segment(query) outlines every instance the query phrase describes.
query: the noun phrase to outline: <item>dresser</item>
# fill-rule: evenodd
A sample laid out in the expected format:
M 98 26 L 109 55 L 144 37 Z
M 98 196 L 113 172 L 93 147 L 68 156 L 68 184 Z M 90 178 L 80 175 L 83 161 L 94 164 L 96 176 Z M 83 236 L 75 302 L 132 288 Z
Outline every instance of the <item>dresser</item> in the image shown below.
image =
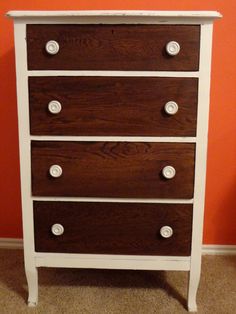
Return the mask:
M 212 33 L 213 21 L 221 15 L 213 11 L 184 12 L 170 11 L 10 11 L 7 15 L 14 18 L 20 155 L 21 187 L 25 268 L 29 291 L 28 306 L 36 306 L 38 299 L 38 279 L 37 268 L 42 267 L 60 267 L 189 271 L 187 305 L 188 311 L 197 311 L 196 296 L 200 277 L 207 143 Z

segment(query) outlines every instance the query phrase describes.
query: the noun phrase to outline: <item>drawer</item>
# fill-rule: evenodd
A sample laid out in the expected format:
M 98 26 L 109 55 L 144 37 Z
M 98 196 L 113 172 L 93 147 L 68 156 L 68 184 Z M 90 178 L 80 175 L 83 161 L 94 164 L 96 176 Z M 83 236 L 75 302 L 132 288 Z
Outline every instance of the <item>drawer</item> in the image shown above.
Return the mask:
M 136 25 L 118 24 L 114 25 L 110 24 L 76 25 L 70 24 L 44 25 L 31 24 L 27 26 L 27 38 L 28 70 L 120 70 L 153 71 L 157 70 L 174 71 L 198 71 L 199 65 L 200 25 Z M 173 56 L 167 53 L 166 46 L 171 41 L 177 42 L 180 46 L 180 50 L 178 54 Z M 49 54 L 46 50 L 46 43 L 53 41 Z
M 191 248 L 192 204 L 169 204 L 99 203 L 92 202 L 88 203 L 80 202 L 42 202 L 34 201 L 34 216 L 35 250 L 39 252 L 75 253 L 120 254 L 189 256 Z M 168 238 L 161 236 L 160 231 L 163 226 L 172 227 L 164 229 Z M 171 235 L 171 228 L 174 233 Z M 59 227 L 54 225 L 59 223 Z
M 196 136 L 198 78 L 171 78 L 149 77 L 29 77 L 30 126 L 31 134 L 38 135 L 88 135 L 159 136 Z M 174 115 L 170 110 L 174 105 L 177 111 Z
M 33 141 L 31 149 L 32 157 L 32 193 L 36 196 L 72 196 L 95 197 L 134 197 L 143 198 L 147 197 L 152 198 L 193 198 L 194 167 L 195 143 L 160 143 L 114 142 L 78 142 L 56 141 Z M 166 179 L 163 174 L 163 170 L 166 177 L 170 177 L 176 174 L 173 178 Z

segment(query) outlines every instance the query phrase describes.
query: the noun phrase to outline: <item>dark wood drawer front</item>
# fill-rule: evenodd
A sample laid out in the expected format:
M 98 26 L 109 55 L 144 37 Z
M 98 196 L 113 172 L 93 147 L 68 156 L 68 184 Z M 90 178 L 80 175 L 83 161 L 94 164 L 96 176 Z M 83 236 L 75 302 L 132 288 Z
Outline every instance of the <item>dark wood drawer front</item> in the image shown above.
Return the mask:
M 179 198 L 193 198 L 194 165 L 195 145 L 190 143 L 143 143 L 121 142 L 74 142 L 52 141 L 50 142 L 32 141 L 32 189 L 33 195 L 56 196 L 113 197 L 136 197 L 140 198 L 144 197 Z M 167 166 L 171 166 L 175 168 L 176 174 L 174 178 L 170 179 L 165 179 L 162 174 L 162 169 Z M 49 175 L 49 168 L 53 165 L 59 165 L 62 170 L 62 175 L 56 178 Z
M 198 70 L 199 64 L 199 49 L 200 29 L 200 25 L 111 25 L 107 24 L 91 25 L 40 25 L 32 24 L 27 26 L 28 70 L 135 70 L 146 71 L 151 70 L 190 71 L 194 71 Z M 171 56 L 166 53 L 166 44 L 171 41 L 175 41 L 179 43 L 180 47 L 179 55 Z M 53 55 L 48 54 L 45 49 L 45 44 L 51 40 L 56 41 L 59 45 L 59 50 L 57 54 Z
M 191 248 L 192 205 L 188 204 L 161 204 L 107 203 L 60 202 L 34 202 L 34 219 L 35 241 L 35 251 L 40 252 L 81 253 L 114 254 L 157 255 L 164 255 L 189 256 Z M 169 238 L 163 238 L 160 234 L 160 229 L 164 226 L 170 226 L 173 230 L 173 235 Z M 61 224 L 64 229 L 64 233 L 60 235 L 53 235 L 51 229 L 54 224 Z
M 29 77 L 29 93 L 31 134 L 40 135 L 96 135 L 165 136 L 196 136 L 197 101 L 198 80 L 194 78 L 169 78 L 147 77 Z M 177 102 L 178 110 L 174 116 L 165 112 L 165 105 L 171 101 Z M 58 101 L 61 105 L 61 111 L 56 114 L 50 112 L 47 105 L 54 100 Z

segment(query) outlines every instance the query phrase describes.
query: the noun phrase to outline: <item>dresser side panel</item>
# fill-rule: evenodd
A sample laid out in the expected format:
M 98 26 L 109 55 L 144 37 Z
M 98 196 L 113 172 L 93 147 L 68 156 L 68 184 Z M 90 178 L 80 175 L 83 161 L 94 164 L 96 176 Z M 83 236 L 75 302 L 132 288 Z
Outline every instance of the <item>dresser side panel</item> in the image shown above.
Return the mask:
M 34 249 L 34 238 L 33 215 L 33 204 L 31 198 L 31 160 L 30 151 L 29 120 L 28 80 L 27 71 L 27 60 L 26 43 L 25 39 L 26 35 L 26 25 L 22 22 L 18 22 L 16 21 L 14 25 L 15 50 L 16 66 L 17 88 L 17 97 L 18 119 L 19 140 L 20 162 L 21 195 L 22 210 L 23 228 L 24 251 L 25 257 L 25 264 L 31 267 L 35 267 L 35 262 L 33 257 Z
M 193 216 L 192 239 L 192 245 L 191 260 L 189 281 L 188 302 L 188 306 L 189 310 L 194 311 L 197 309 L 196 304 L 196 296 L 198 284 L 199 284 L 201 267 L 201 258 L 203 225 L 205 198 L 206 170 L 207 152 L 208 128 L 209 107 L 210 97 L 210 83 L 211 61 L 212 37 L 212 33 L 213 27 L 212 23 L 201 25 L 200 61 L 200 67 L 199 86 L 198 97 L 197 136 L 195 162 L 195 174 L 194 197 Z

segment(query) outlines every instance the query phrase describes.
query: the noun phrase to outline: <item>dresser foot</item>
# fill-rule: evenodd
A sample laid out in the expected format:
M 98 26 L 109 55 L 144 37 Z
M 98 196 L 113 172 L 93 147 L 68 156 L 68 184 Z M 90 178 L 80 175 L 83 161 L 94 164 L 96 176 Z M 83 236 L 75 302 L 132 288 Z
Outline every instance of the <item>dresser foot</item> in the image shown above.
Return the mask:
M 28 301 L 28 305 L 29 307 L 33 307 L 37 306 L 37 303 L 35 302 Z
M 191 312 L 197 312 L 197 306 L 196 302 L 192 304 L 188 304 L 188 311 Z
M 188 311 L 191 312 L 197 312 L 197 305 L 196 301 L 197 293 L 198 288 L 200 279 L 200 261 L 197 265 L 190 270 L 189 274 L 189 278 L 188 297 L 188 305 L 187 303 Z
M 36 267 L 35 267 L 28 269 L 26 267 L 26 275 L 28 287 L 28 306 L 30 307 L 34 307 L 37 305 L 38 299 L 38 271 Z

